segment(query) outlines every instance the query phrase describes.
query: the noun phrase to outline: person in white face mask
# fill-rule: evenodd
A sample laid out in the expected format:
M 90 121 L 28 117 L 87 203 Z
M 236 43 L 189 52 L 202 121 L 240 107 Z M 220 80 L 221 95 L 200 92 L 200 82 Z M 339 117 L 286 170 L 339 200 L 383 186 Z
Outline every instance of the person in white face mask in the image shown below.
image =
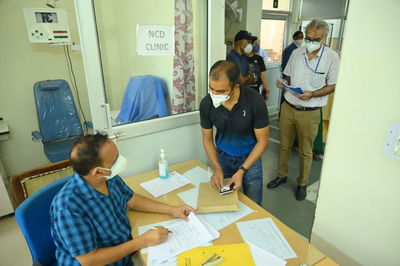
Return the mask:
M 200 106 L 200 116 L 204 149 L 213 168 L 213 174 L 211 178 L 211 185 L 219 190 L 224 184 L 224 178 L 232 178 L 226 185 L 234 184 L 234 190 L 242 187 L 245 194 L 261 206 L 263 181 L 261 157 L 269 143 L 269 123 L 267 106 L 261 95 L 255 90 L 245 85 L 239 85 L 239 69 L 233 62 L 221 60 L 215 63 L 210 70 L 209 94 L 202 99 Z M 214 145 L 213 132 L 213 126 L 217 131 Z
M 296 31 L 293 35 L 293 41 L 290 45 L 285 48 L 282 55 L 282 59 L 281 68 L 282 72 L 283 72 L 291 55 L 293 51 L 299 47 L 301 47 L 303 43 L 304 35 L 302 31 Z M 285 76 L 282 77 L 285 78 Z
M 321 119 L 321 108 L 327 104 L 329 94 L 334 92 L 338 74 L 339 66 L 339 56 L 334 50 L 325 45 L 325 39 L 329 30 L 329 26 L 325 21 L 317 20 L 313 20 L 306 26 L 305 33 L 305 46 L 295 49 L 291 55 L 283 73 L 287 78 L 283 81 L 293 87 L 301 88 L 303 93 L 300 94 L 288 89 L 284 91 L 284 103 L 282 104 L 279 123 L 280 135 L 280 153 L 278 171 L 278 177 L 269 183 L 267 187 L 271 189 L 279 186 L 287 181 L 288 168 L 288 163 L 294 139 L 297 134 L 299 145 L 299 174 L 297 178 L 297 188 L 295 194 L 297 200 L 304 200 L 307 195 L 307 185 L 313 157 L 313 143 L 317 135 L 319 126 Z M 279 88 L 284 89 L 281 80 L 277 80 L 275 85 Z
M 251 53 L 253 49 L 251 42 L 252 38 L 251 34 L 245 30 L 241 30 L 235 35 L 234 42 L 234 47 L 227 56 L 226 60 L 233 62 L 239 69 L 240 71 L 239 84 L 249 84 L 254 83 L 254 77 L 253 72 L 250 71 L 249 64 L 246 58 L 245 53 Z
M 130 221 L 127 216 L 127 209 L 148 212 L 155 212 L 172 215 L 174 217 L 186 218 L 187 213 L 194 211 L 191 206 L 171 206 L 157 202 L 134 193 L 119 176 L 124 170 L 127 165 L 127 159 L 120 154 L 115 143 L 104 135 L 98 134 L 84 136 L 74 145 L 71 152 L 70 161 L 75 173 L 55 197 L 50 208 L 51 224 L 51 230 L 56 249 L 57 265 L 133 265 L 131 258 L 134 252 L 144 247 L 156 245 L 166 240 L 168 235 L 168 230 L 163 227 L 157 227 L 133 239 L 131 233 Z

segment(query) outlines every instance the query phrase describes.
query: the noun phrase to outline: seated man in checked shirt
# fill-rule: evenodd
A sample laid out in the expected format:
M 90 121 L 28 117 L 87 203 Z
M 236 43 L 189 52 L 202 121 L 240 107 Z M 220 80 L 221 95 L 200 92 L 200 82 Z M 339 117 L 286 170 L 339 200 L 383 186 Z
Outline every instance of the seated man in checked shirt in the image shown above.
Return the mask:
M 71 163 L 75 173 L 55 197 L 52 203 L 50 211 L 51 219 L 51 230 L 56 248 L 57 264 L 62 265 L 133 265 L 131 259 L 133 252 L 147 246 L 156 245 L 166 240 L 169 231 L 161 226 L 151 230 L 133 239 L 131 235 L 131 228 L 127 213 L 128 208 L 137 211 L 156 212 L 184 218 L 194 209 L 188 206 L 171 206 L 157 202 L 134 193 L 118 175 L 124 170 L 127 160 L 119 153 L 116 144 L 105 135 L 97 134 L 83 136 L 73 147 L 71 153 Z

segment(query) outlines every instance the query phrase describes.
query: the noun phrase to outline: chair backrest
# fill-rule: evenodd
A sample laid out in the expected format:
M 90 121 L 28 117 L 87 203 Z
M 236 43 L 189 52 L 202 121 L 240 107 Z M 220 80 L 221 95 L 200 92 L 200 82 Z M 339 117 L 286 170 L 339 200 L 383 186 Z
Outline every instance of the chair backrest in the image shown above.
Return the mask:
M 40 131 L 43 138 L 43 143 L 54 141 L 70 138 L 76 136 L 83 136 L 83 131 L 74 101 L 68 82 L 64 80 L 47 80 L 45 81 L 40 81 L 35 83 L 34 87 L 34 91 L 37 113 Z
M 58 162 L 54 163 L 45 165 L 34 169 L 23 172 L 13 176 L 10 178 L 12 191 L 14 196 L 16 206 L 18 207 L 23 201 L 38 190 L 55 181 L 73 174 L 73 170 L 69 160 L 65 160 Z
M 55 255 L 55 246 L 51 235 L 50 212 L 50 207 L 53 199 L 58 192 L 71 177 L 65 177 L 40 189 L 29 197 L 16 209 L 15 214 L 17 222 L 25 238 L 31 252 L 33 263 L 40 262 L 41 265 L 51 265 L 56 262 Z
M 166 84 L 161 78 L 156 76 L 147 75 L 145 76 L 137 76 L 131 77 L 127 86 L 124 96 L 120 112 L 116 120 L 117 124 L 122 124 L 140 121 L 158 117 L 168 116 L 168 111 L 166 99 L 168 95 Z

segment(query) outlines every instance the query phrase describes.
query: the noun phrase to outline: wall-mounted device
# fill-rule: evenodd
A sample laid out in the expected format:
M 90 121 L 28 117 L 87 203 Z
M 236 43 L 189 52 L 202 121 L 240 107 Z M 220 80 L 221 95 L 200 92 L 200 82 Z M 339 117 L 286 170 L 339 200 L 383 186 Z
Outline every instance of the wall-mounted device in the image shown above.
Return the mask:
M 35 43 L 71 43 L 71 35 L 69 27 L 67 12 L 65 9 L 39 8 L 24 8 L 23 10 L 24 14 L 26 27 L 28 35 L 29 41 Z

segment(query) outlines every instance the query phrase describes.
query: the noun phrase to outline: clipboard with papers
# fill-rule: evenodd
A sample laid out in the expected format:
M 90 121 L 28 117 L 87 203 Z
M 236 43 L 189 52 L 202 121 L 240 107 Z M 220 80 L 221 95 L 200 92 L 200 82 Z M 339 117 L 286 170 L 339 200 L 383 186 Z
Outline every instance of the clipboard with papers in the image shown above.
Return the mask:
M 299 87 L 295 87 L 291 86 L 284 82 L 282 81 L 284 80 L 280 80 L 280 84 L 287 90 L 292 91 L 290 92 L 294 92 L 298 94 L 304 94 L 303 90 Z

